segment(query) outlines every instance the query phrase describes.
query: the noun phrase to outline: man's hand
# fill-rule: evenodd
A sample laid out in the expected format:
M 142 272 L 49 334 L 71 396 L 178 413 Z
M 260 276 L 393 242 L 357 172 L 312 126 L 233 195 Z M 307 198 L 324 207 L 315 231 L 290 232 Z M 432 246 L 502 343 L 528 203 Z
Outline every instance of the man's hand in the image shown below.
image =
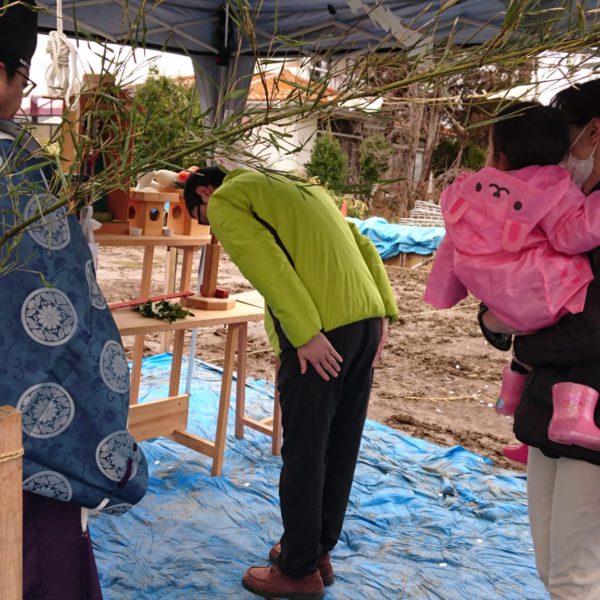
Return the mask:
M 385 317 L 381 319 L 381 334 L 380 339 L 375 356 L 373 360 L 372 366 L 375 367 L 376 363 L 379 361 L 384 347 L 387 342 L 390 318 L 389 317 Z
M 307 369 L 307 363 L 310 363 L 316 371 L 325 381 L 329 381 L 330 376 L 336 378 L 341 368 L 340 364 L 343 360 L 342 356 L 338 353 L 323 333 L 320 333 L 307 343 L 297 348 L 297 352 L 300 365 L 300 370 L 301 374 L 305 374 Z

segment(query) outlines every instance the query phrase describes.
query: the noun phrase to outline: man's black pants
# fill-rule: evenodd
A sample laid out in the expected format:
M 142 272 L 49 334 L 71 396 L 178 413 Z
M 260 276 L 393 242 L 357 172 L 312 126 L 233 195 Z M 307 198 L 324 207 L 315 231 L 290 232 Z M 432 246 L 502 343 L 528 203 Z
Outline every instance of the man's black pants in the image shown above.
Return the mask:
M 372 382 L 372 364 L 380 338 L 381 319 L 369 319 L 338 328 L 325 334 L 336 350 L 343 358 L 340 375 L 325 382 L 309 363 L 306 374 L 300 375 L 297 353 L 294 348 L 288 348 L 282 352 L 278 386 L 282 411 L 283 441 L 281 453 L 283 461 L 279 490 L 284 533 L 282 537 L 281 568 L 289 577 L 300 578 L 316 571 L 318 557 L 331 550 L 337 542 L 341 532 L 357 460 Z

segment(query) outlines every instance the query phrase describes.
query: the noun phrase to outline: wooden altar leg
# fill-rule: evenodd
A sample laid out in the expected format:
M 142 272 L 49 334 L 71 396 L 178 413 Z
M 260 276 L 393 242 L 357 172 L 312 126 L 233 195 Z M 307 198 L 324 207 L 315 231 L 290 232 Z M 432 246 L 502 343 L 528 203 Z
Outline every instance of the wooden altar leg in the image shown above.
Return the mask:
M 178 260 L 179 249 L 174 247 L 166 248 L 164 287 L 164 293 L 167 294 L 174 293 L 176 286 L 177 258 Z M 161 340 L 160 351 L 163 353 L 169 351 L 173 336 L 173 332 L 165 332 L 161 334 Z
M 191 286 L 191 280 L 194 251 L 198 248 L 194 247 L 187 247 L 183 249 L 183 255 L 179 291 L 189 291 Z
M 154 254 L 154 246 L 145 246 L 144 250 L 140 288 L 140 297 L 142 298 L 150 296 L 151 285 L 152 281 L 152 273 Z
M 132 366 L 130 378 L 130 404 L 136 404 L 138 399 L 140 383 L 142 362 L 144 345 L 144 335 L 135 337 L 133 349 Z M 154 246 L 146 246 L 144 249 L 142 272 L 140 287 L 140 297 L 142 298 L 150 296 L 152 277 L 152 272 L 154 253 Z
M 238 341 L 237 364 L 236 399 L 235 424 L 235 437 L 241 440 L 244 436 L 244 429 L 243 418 L 245 414 L 245 387 L 247 367 L 247 325 L 245 322 L 239 329 Z
M 244 324 L 230 324 L 228 327 L 225 354 L 218 413 L 217 428 L 215 439 L 215 452 L 213 458 L 212 475 L 217 476 L 221 475 L 223 465 L 227 426 L 227 421 L 231 392 L 233 374 L 238 335 L 240 329 Z
M 277 384 L 279 360 L 276 365 L 274 398 L 273 409 L 273 416 L 257 420 L 245 414 L 245 390 L 246 368 L 246 344 L 247 326 L 242 330 L 240 330 L 240 337 L 238 340 L 238 378 L 236 386 L 235 438 L 240 439 L 244 438 L 244 428 L 249 427 L 264 434 L 272 437 L 272 455 L 280 455 L 282 442 L 282 432 L 281 413 L 279 397 L 279 393 L 277 389 Z
M 130 404 L 137 404 L 139 393 L 144 344 L 145 335 L 139 335 L 134 337 L 132 364 L 130 376 Z
M 21 456 L 22 444 L 21 415 L 15 408 L 7 406 L 0 406 L 0 487 L 2 499 L 0 506 L 0 600 L 22 600 L 23 517 L 22 510 L 22 460 Z
M 176 396 L 179 392 L 179 388 L 183 353 L 183 349 L 185 333 L 185 330 L 177 330 L 174 337 L 172 359 L 169 390 L 169 396 Z

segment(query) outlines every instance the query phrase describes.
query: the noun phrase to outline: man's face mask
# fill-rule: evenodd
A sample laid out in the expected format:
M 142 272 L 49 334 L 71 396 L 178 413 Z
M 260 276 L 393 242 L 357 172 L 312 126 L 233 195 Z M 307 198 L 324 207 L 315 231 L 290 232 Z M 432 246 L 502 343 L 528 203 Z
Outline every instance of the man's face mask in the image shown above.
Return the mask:
M 571 145 L 571 150 L 567 159 L 561 163 L 562 167 L 568 170 L 571 174 L 572 179 L 577 186 L 581 188 L 590 176 L 592 172 L 598 143 L 594 147 L 588 158 L 580 159 L 575 157 L 572 152 L 573 148 L 587 129 L 588 123 L 583 129 Z

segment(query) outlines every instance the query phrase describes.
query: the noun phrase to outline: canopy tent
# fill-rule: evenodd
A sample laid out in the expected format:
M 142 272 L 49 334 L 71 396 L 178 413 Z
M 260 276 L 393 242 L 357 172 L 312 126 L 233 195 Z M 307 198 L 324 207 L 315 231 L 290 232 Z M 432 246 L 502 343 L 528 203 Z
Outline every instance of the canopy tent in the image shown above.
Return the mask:
M 552 17 L 554 29 L 581 27 L 582 20 L 597 20 L 595 0 L 568 2 L 557 0 L 537 0 L 534 11 L 532 3 L 503 0 L 449 0 L 444 3 L 426 0 L 234 0 L 73 0 L 62 2 L 65 34 L 77 36 L 86 35 L 114 43 L 129 44 L 190 55 L 193 59 L 200 102 L 204 110 L 212 109 L 211 120 L 218 123 L 229 114 L 240 114 L 257 57 L 294 57 L 325 55 L 329 58 L 371 51 L 405 50 L 414 53 L 449 40 L 461 46 L 481 45 L 495 37 L 516 12 L 527 13 L 526 18 L 519 21 L 519 28 L 531 24 L 530 33 L 540 36 L 541 30 L 531 23 L 536 19 Z M 55 30 L 57 2 L 53 0 L 37 0 L 44 12 L 40 16 L 40 32 Z M 229 98 L 224 107 L 221 100 Z
M 213 110 L 211 119 L 218 122 L 231 113 L 239 114 L 245 100 L 244 93 L 237 94 L 223 107 L 218 98 L 238 89 L 248 89 L 256 58 L 260 56 L 294 57 L 326 53 L 330 56 L 373 50 L 388 50 L 395 47 L 414 49 L 435 40 L 445 39 L 451 35 L 459 44 L 480 44 L 496 34 L 501 27 L 507 2 L 496 0 L 476 0 L 460 1 L 441 13 L 431 2 L 362 0 L 305 0 L 274 0 L 242 2 L 238 0 L 168 0 L 160 2 L 149 2 L 141 0 L 79 0 L 62 3 L 65 33 L 77 36 L 83 34 L 115 43 L 136 44 L 151 48 L 193 56 L 200 102 L 204 111 L 219 106 L 218 111 Z M 56 27 L 55 14 L 57 2 L 38 0 L 39 6 L 47 10 L 40 17 L 40 30 L 49 32 Z
M 76 28 L 115 43 L 130 43 L 132 39 L 131 24 L 137 22 L 138 41 L 147 47 L 196 55 L 223 56 L 228 52 L 225 41 L 226 21 L 232 32 L 244 6 L 248 9 L 244 17 L 253 20 L 256 40 L 243 39 L 240 48 L 241 54 L 302 55 L 332 49 L 339 54 L 375 47 L 390 48 L 399 45 L 412 46 L 423 37 L 445 39 L 451 35 L 458 44 L 479 44 L 494 36 L 502 26 L 508 2 L 504 0 L 462 0 L 447 3 L 448 9 L 439 9 L 442 3 L 425 0 L 331 0 L 327 2 L 323 0 L 246 0 L 170 0 L 150 2 L 142 0 L 78 0 L 63 3 L 65 30 L 74 33 Z M 56 8 L 56 1 L 38 0 L 38 6 L 49 9 L 50 13 L 40 16 L 40 28 L 46 32 L 55 27 L 52 13 Z M 555 0 L 540 3 L 554 7 L 559 3 Z

